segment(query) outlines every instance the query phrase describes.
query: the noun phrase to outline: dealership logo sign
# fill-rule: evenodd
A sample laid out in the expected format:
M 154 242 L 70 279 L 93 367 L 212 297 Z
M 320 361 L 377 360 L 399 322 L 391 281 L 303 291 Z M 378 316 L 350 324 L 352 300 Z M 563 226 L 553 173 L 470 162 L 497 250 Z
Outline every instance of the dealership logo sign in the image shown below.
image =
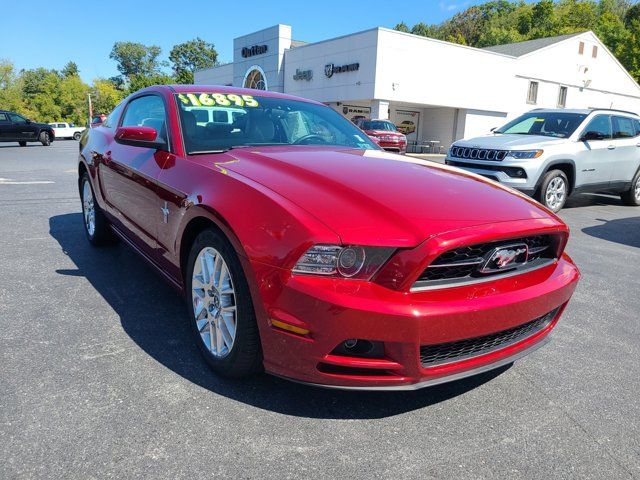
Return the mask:
M 296 80 L 305 80 L 310 81 L 313 77 L 313 71 L 311 70 L 304 70 L 296 69 L 296 73 L 293 75 L 293 79 Z
M 250 47 L 245 47 L 241 49 L 241 54 L 243 58 L 246 58 L 266 53 L 268 49 L 267 45 L 254 45 Z
M 355 63 L 342 65 L 336 65 L 332 63 L 325 65 L 324 71 L 327 78 L 331 78 L 334 74 L 339 73 L 351 72 L 359 70 L 359 63 Z
M 495 248 L 490 254 L 480 270 L 481 273 L 493 273 L 511 269 L 527 264 L 529 253 L 527 244 L 521 243 L 523 244 L 517 244 Z

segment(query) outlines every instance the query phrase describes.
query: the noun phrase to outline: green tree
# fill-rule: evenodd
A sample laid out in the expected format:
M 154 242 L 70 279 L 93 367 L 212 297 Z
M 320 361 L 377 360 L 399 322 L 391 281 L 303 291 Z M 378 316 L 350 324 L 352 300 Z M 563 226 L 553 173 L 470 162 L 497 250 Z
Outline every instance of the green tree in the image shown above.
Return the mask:
M 72 61 L 69 61 L 63 68 L 61 72 L 62 76 L 66 78 L 68 77 L 77 76 L 79 75 L 79 71 L 78 67 L 76 63 Z
M 117 62 L 117 68 L 124 77 L 129 78 L 135 75 L 140 75 L 144 76 L 151 75 L 158 73 L 162 65 L 158 58 L 161 53 L 161 48 L 155 45 L 149 46 L 140 43 L 130 42 L 116 42 L 113 47 L 109 57 Z
M 113 110 L 124 97 L 124 92 L 116 87 L 111 80 L 98 78 L 93 81 L 93 85 L 90 90 L 94 113 L 102 113 L 107 114 Z
M 129 82 L 128 89 L 128 93 L 132 93 L 136 91 L 150 86 L 157 85 L 162 85 L 174 83 L 174 78 L 168 75 L 161 73 L 155 73 L 150 75 L 134 75 L 130 77 Z
M 404 21 L 399 23 L 394 27 L 394 30 L 400 31 L 406 33 L 410 33 L 410 30 L 406 23 Z
M 197 38 L 174 46 L 170 52 L 169 56 L 177 82 L 179 83 L 190 84 L 194 82 L 194 71 L 200 69 L 212 67 L 216 65 L 217 59 L 217 53 L 214 44 L 206 42 L 198 37 Z

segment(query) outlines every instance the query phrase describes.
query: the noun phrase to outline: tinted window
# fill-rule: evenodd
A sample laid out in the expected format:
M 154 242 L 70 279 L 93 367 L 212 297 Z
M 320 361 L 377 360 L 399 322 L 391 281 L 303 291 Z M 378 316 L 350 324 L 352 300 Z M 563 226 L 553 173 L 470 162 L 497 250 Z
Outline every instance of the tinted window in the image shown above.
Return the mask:
M 211 113 L 213 113 L 213 122 L 222 123 L 229 123 L 228 120 L 228 116 L 226 111 L 215 110 Z
M 599 136 L 603 139 L 610 139 L 612 136 L 612 131 L 610 117 L 606 115 L 599 115 L 590 121 L 584 130 L 584 134 L 591 133 L 595 135 Z
M 392 131 L 396 131 L 396 127 L 393 123 L 385 121 L 362 121 L 362 130 L 375 130 Z
M 57 124 L 57 126 L 56 124 L 57 128 L 66 128 L 66 125 L 64 124 Z
M 203 93 L 195 92 L 176 95 L 185 147 L 188 153 L 218 152 L 235 147 L 255 145 L 324 145 L 341 146 L 363 150 L 380 150 L 363 132 L 331 108 L 313 103 L 276 97 L 241 95 L 230 93 Z M 206 125 L 199 125 L 193 109 L 210 111 L 213 117 L 219 110 L 227 116 L 223 123 L 212 122 Z M 233 123 L 228 123 L 230 111 Z
M 3 113 L 0 113 L 0 123 L 5 123 L 9 121 L 7 114 Z
M 157 132 L 158 136 L 158 140 L 166 140 L 165 113 L 165 109 L 163 101 L 159 96 L 153 95 L 148 95 L 132 100 L 127 106 L 121 124 L 123 126 L 142 126 L 154 128 Z
M 13 123 L 22 124 L 26 123 L 26 119 L 23 117 L 17 114 L 11 114 L 10 112 L 9 117 L 10 119 Z
M 578 127 L 586 118 L 586 114 L 582 114 L 561 112 L 538 112 L 534 111 L 523 115 L 515 119 L 499 129 L 495 130 L 496 133 L 508 134 L 537 135 L 549 136 L 561 138 L 567 138 L 573 134 Z
M 104 121 L 102 125 L 103 126 L 108 128 L 112 128 L 117 125 L 119 119 L 122 112 L 124 106 L 124 102 L 119 103 Z M 96 123 L 100 121 L 101 117 L 99 116 L 93 118 L 92 123 Z
M 640 135 L 640 120 L 635 120 L 634 123 L 635 125 L 636 135 Z
M 634 119 L 626 117 L 622 117 L 614 116 L 613 118 L 612 116 L 613 135 L 614 138 L 631 138 L 637 135 L 634 124 Z

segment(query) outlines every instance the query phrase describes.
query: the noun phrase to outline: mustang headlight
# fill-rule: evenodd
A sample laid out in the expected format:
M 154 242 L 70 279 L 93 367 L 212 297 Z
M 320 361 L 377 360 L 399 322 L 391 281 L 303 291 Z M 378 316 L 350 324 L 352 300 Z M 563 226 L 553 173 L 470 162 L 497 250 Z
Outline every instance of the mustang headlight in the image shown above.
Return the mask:
M 390 257 L 395 249 L 387 247 L 321 245 L 315 245 L 302 255 L 293 269 L 293 273 L 318 275 L 369 280 Z
M 538 158 L 543 154 L 543 150 L 527 150 L 525 151 L 510 151 L 509 154 L 512 157 L 518 159 L 529 159 Z

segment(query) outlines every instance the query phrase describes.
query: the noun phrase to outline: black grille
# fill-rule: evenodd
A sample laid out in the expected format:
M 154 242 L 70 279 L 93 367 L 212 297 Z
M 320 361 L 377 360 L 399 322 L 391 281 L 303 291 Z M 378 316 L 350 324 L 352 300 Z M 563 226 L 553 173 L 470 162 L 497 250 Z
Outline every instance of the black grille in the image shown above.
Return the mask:
M 535 236 L 516 238 L 461 247 L 445 252 L 435 259 L 425 270 L 416 282 L 423 286 L 429 283 L 448 281 L 464 281 L 469 279 L 485 277 L 492 274 L 480 274 L 479 269 L 486 259 L 487 255 L 496 248 L 502 246 L 523 243 L 527 243 L 529 254 L 527 265 L 533 266 L 534 262 L 556 258 L 556 249 L 552 235 L 538 235 Z
M 527 179 L 526 171 L 524 169 L 517 167 L 505 167 L 501 165 L 490 165 L 447 160 L 444 162 L 448 165 L 463 168 L 486 170 L 499 172 L 503 172 L 512 178 L 518 178 Z M 491 175 L 484 175 L 488 177 L 496 178 L 495 176 Z
M 439 344 L 420 346 L 420 359 L 423 367 L 430 367 L 482 355 L 509 346 L 527 338 L 544 329 L 555 317 L 559 309 L 559 307 L 546 314 L 522 325 L 485 336 Z
M 467 147 L 461 147 L 455 146 L 451 148 L 450 153 L 452 157 L 470 159 L 474 159 L 492 161 L 502 161 L 509 152 L 505 150 L 487 149 Z

